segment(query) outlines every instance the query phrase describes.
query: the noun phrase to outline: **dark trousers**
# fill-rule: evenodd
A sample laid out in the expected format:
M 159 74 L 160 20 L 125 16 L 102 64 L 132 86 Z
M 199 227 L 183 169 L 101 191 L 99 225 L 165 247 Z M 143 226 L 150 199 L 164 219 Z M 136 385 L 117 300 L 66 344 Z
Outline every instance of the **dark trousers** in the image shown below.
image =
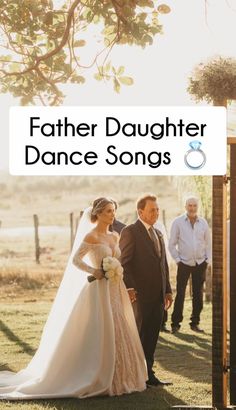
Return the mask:
M 203 308 L 203 287 L 206 275 L 206 270 L 207 264 L 205 261 L 199 265 L 193 266 L 186 265 L 181 262 L 178 264 L 177 277 L 177 292 L 174 305 L 174 309 L 172 315 L 172 326 L 178 326 L 183 319 L 183 313 L 185 294 L 187 283 L 191 273 L 192 279 L 192 314 L 190 318 L 190 325 L 198 325 L 200 321 L 200 314 Z
M 133 306 L 137 325 L 139 333 L 145 356 L 149 376 L 154 373 L 152 369 L 154 362 L 154 355 L 159 334 L 163 318 L 164 308 L 164 304 L 158 300 L 150 305 L 149 300 L 147 303 L 139 304 L 139 303 Z
M 164 310 L 163 318 L 162 323 L 161 327 L 162 325 L 162 327 L 166 326 L 166 324 L 168 320 L 168 311 L 166 310 Z

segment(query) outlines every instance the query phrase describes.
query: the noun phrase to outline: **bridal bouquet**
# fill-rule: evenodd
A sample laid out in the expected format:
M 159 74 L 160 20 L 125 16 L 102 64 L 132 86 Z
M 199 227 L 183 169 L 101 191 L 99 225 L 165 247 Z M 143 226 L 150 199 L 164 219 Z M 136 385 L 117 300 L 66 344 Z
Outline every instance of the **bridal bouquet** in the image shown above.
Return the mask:
M 105 257 L 102 261 L 102 271 L 103 269 L 105 279 L 110 280 L 114 282 L 119 282 L 119 280 L 123 278 L 123 269 L 118 259 L 117 258 L 108 256 L 109 257 Z M 97 279 L 93 276 L 89 276 L 88 279 L 89 283 Z
M 120 263 L 118 259 L 114 257 L 105 257 L 102 262 L 102 266 L 106 279 L 114 280 L 115 281 L 119 281 L 122 277 L 123 279 L 123 268 Z

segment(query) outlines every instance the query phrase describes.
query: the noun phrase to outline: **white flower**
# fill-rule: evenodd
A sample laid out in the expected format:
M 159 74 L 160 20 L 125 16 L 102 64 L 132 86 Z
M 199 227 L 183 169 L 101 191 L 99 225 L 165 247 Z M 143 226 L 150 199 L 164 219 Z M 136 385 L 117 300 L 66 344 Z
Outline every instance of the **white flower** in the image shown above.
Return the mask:
M 123 276 L 123 269 L 118 259 L 113 257 L 107 256 L 109 257 L 104 258 L 102 262 L 102 266 L 104 271 L 105 271 L 105 277 L 115 282 L 119 282 L 120 280 Z
M 113 278 L 115 275 L 115 271 L 111 270 L 110 270 L 106 272 L 105 275 L 106 278 L 109 279 Z
M 120 265 L 117 269 L 117 274 L 121 276 L 123 273 L 123 267 L 121 266 Z
M 103 268 L 105 271 L 109 270 L 110 267 L 112 262 L 112 257 L 107 257 L 103 259 Z

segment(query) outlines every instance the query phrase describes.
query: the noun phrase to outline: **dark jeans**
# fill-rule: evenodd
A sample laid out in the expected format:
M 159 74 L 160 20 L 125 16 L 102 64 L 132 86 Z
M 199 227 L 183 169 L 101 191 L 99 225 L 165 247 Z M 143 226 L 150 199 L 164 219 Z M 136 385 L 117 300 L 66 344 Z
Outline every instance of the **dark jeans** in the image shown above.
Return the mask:
M 179 326 L 183 319 L 183 311 L 185 295 L 186 288 L 188 280 L 191 273 L 192 279 L 192 314 L 190 318 L 190 325 L 198 325 L 200 321 L 200 314 L 203 308 L 203 287 L 206 275 L 206 270 L 207 264 L 205 261 L 199 265 L 193 266 L 186 265 L 181 262 L 178 264 L 177 277 L 177 292 L 174 305 L 174 309 L 172 315 L 172 326 Z
M 164 310 L 163 318 L 162 323 L 161 327 L 162 325 L 162 327 L 166 326 L 166 324 L 168 320 L 168 311 L 166 310 Z

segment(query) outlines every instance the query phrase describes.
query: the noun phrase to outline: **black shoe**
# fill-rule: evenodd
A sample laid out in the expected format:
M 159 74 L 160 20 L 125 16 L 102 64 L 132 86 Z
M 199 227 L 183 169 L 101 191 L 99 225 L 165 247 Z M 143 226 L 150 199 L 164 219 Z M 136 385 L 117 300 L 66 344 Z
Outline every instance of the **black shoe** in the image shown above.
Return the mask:
M 162 381 L 159 379 L 153 374 L 152 374 L 148 377 L 150 378 L 146 381 L 146 385 L 149 386 L 163 386 L 172 385 L 173 383 L 169 381 Z
M 190 325 L 191 330 L 196 332 L 199 333 L 204 333 L 204 330 L 198 327 L 200 326 L 196 325 L 192 325 L 194 324 Z
M 180 325 L 173 325 L 171 326 L 172 330 L 171 333 L 174 334 L 178 332 L 180 328 Z
M 161 332 L 170 333 L 170 330 L 165 326 L 167 325 L 163 325 L 160 330 Z

